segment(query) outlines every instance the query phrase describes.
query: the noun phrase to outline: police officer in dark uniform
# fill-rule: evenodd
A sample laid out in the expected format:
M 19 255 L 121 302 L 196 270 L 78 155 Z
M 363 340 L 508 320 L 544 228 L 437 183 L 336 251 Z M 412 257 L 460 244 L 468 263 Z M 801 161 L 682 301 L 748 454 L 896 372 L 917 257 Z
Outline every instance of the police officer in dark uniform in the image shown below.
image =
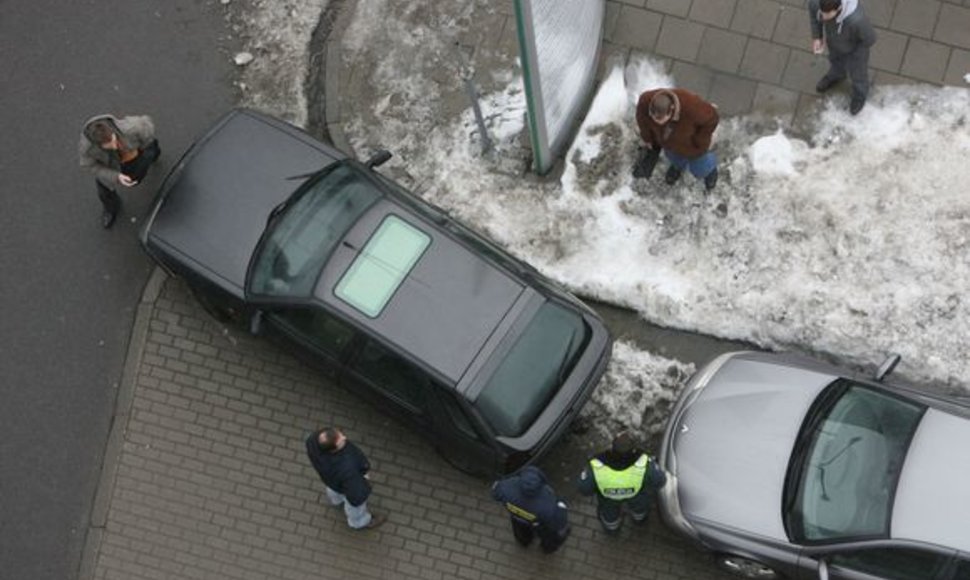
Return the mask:
M 494 499 L 501 502 L 510 514 L 513 532 L 516 539 L 522 546 L 528 546 L 537 533 L 544 553 L 551 553 L 557 550 L 566 539 L 570 531 L 567 514 L 567 506 L 547 483 L 547 478 L 539 468 L 534 466 L 526 466 L 519 473 L 493 483 L 492 488 L 492 495 Z
M 592 457 L 576 483 L 581 494 L 597 496 L 597 515 L 605 531 L 612 534 L 618 532 L 623 522 L 623 508 L 625 504 L 635 523 L 645 523 L 649 512 L 652 493 L 666 484 L 666 473 L 644 452 L 638 447 L 632 436 L 625 432 L 614 437 L 611 448 Z

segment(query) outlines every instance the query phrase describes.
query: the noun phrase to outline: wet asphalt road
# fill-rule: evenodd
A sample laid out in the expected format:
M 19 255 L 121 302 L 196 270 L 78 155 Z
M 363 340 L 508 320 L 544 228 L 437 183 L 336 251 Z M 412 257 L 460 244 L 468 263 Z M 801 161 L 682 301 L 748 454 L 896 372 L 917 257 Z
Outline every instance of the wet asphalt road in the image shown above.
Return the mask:
M 0 336 L 0 577 L 5 579 L 64 580 L 76 577 L 134 310 L 151 266 L 136 242 L 138 223 L 164 171 L 200 130 L 233 103 L 230 63 L 222 7 L 217 1 L 185 0 L 83 0 L 74 2 L 5 0 L 0 3 L 0 103 L 4 127 L 0 140 L 0 300 L 3 314 Z M 78 169 L 77 146 L 80 126 L 87 117 L 104 112 L 151 114 L 155 119 L 163 152 L 161 163 L 142 186 L 122 193 L 125 206 L 113 231 L 103 231 L 99 224 L 100 207 L 91 177 Z

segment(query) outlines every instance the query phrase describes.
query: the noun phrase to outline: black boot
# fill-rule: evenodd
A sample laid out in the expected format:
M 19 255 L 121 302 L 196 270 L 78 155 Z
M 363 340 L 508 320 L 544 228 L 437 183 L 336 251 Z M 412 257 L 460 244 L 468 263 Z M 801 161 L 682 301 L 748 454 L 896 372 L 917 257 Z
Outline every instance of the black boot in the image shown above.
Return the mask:
M 717 183 L 719 175 L 718 174 L 718 169 L 715 167 L 704 179 L 706 191 L 710 191 L 714 188 Z
M 682 170 L 673 165 L 671 165 L 668 169 L 665 176 L 665 180 L 666 184 L 671 185 L 675 184 L 680 178 L 682 174 Z
M 853 97 L 851 100 L 849 110 L 851 115 L 855 116 L 861 111 L 865 104 L 866 99 L 861 97 Z
M 101 217 L 101 224 L 104 229 L 110 229 L 114 222 L 116 218 L 116 213 L 104 210 Z
M 659 159 L 660 149 L 646 148 L 639 148 L 637 163 L 633 171 L 634 178 L 641 178 L 648 179 L 650 178 Z
M 835 77 L 832 77 L 828 75 L 824 75 L 818 82 L 816 86 L 816 91 L 819 93 L 824 93 L 840 82 L 843 79 Z

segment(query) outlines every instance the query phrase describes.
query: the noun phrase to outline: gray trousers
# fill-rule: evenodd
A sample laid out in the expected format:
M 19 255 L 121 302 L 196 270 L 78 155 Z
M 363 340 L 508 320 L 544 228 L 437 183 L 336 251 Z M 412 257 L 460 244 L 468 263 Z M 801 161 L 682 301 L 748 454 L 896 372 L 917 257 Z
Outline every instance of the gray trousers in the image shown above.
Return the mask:
M 837 53 L 830 50 L 829 55 L 830 68 L 825 77 L 834 80 L 841 80 L 848 76 L 852 85 L 852 98 L 866 100 L 869 91 L 868 64 L 870 48 L 864 46 L 860 46 L 850 53 Z

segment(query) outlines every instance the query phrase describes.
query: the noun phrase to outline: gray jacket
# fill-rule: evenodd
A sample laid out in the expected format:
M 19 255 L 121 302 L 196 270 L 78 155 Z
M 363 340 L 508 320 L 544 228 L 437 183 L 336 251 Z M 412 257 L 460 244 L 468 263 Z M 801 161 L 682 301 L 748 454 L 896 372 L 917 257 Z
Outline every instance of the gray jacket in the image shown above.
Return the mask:
M 112 189 L 117 186 L 121 163 L 118 154 L 114 151 L 105 150 L 92 140 L 90 133 L 91 124 L 98 120 L 108 120 L 114 124 L 122 140 L 130 147 L 145 149 L 155 138 L 155 131 L 152 119 L 148 116 L 129 116 L 121 118 L 116 118 L 111 115 L 97 115 L 86 122 L 80 136 L 79 149 L 80 166 L 91 171 L 99 182 Z
M 876 41 L 876 33 L 857 0 L 842 0 L 842 12 L 834 19 L 826 22 L 821 21 L 819 5 L 821 0 L 809 0 L 808 5 L 812 38 L 817 39 L 825 38 L 830 53 L 844 55 L 852 53 L 860 47 L 871 47 Z

